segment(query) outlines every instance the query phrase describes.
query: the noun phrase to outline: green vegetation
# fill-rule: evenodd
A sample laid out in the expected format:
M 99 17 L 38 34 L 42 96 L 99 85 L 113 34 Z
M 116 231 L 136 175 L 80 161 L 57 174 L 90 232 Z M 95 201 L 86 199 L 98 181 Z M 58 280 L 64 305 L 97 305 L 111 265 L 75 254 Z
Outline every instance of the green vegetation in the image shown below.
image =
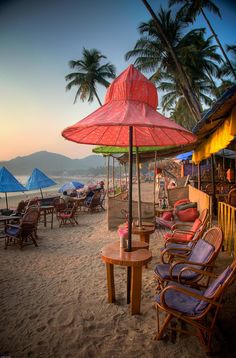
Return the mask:
M 72 87 L 76 87 L 77 91 L 75 97 L 74 103 L 76 102 L 78 97 L 83 101 L 88 100 L 88 102 L 93 102 L 95 96 L 101 107 L 102 104 L 98 96 L 96 87 L 98 83 L 99 84 L 107 88 L 110 84 L 107 80 L 107 78 L 115 78 L 115 69 L 114 65 L 110 64 L 109 62 L 102 65 L 101 60 L 107 58 L 98 51 L 99 50 L 93 49 L 89 50 L 84 48 L 82 55 L 82 59 L 78 60 L 73 60 L 69 61 L 70 68 L 75 70 L 75 72 L 69 73 L 65 78 L 68 83 L 65 90 L 71 90 Z
M 140 70 L 150 75 L 150 80 L 154 82 L 161 93 L 161 107 L 164 112 L 168 112 L 175 121 L 189 130 L 201 119 L 201 113 L 212 105 L 215 100 L 236 81 L 236 44 L 228 45 L 224 48 L 214 30 L 207 16 L 207 11 L 211 11 L 221 19 L 220 9 L 211 0 L 169 0 L 169 6 L 177 6 L 176 11 L 162 9 L 154 13 L 147 0 L 141 0 L 152 17 L 149 21 L 141 23 L 138 28 L 140 37 L 132 49 L 125 54 L 126 61 L 133 58 L 135 66 Z M 65 89 L 69 90 L 73 87 L 77 88 L 75 103 L 78 97 L 83 101 L 87 100 L 91 102 L 96 98 L 101 106 L 96 87 L 98 84 L 108 87 L 109 83 L 107 79 L 115 78 L 115 67 L 109 62 L 101 66 L 101 60 L 107 58 L 95 49 L 88 50 L 84 48 L 81 60 L 69 61 L 69 67 L 77 71 L 68 74 L 65 78 L 68 83 Z M 206 38 L 206 28 L 193 28 L 194 22 L 199 15 L 203 17 L 213 36 Z

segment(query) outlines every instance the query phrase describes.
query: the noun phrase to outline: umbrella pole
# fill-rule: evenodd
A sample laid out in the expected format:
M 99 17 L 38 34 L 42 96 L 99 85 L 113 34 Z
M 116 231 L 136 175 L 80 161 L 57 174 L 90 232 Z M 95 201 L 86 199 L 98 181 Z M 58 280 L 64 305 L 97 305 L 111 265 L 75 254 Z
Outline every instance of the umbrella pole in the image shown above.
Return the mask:
M 8 202 L 7 193 L 5 191 L 5 195 L 6 205 L 7 210 L 8 208 Z
M 114 158 L 113 156 L 112 167 L 112 180 L 113 192 L 113 196 L 115 194 L 115 190 L 114 177 L 115 176 L 114 171 Z
M 153 190 L 154 196 L 154 219 L 155 217 L 155 212 L 156 196 L 156 179 L 157 163 L 157 152 L 155 152 L 155 156 L 154 171 L 154 186 Z
M 43 193 L 41 187 L 40 190 L 41 196 L 43 199 Z
M 109 198 L 109 171 L 110 161 L 110 157 L 108 154 L 107 160 L 108 158 L 107 163 L 107 194 Z
M 138 191 L 138 226 L 141 227 L 142 227 L 142 221 L 141 204 L 141 195 L 140 178 L 139 161 L 138 149 L 136 145 L 136 173 L 137 177 Z
M 132 174 L 133 154 L 132 150 L 133 146 L 133 126 L 129 127 L 129 182 L 128 203 L 128 247 L 127 251 L 130 252 L 132 249 Z M 131 267 L 127 267 L 127 304 L 131 303 L 130 302 L 130 297 L 131 277 Z

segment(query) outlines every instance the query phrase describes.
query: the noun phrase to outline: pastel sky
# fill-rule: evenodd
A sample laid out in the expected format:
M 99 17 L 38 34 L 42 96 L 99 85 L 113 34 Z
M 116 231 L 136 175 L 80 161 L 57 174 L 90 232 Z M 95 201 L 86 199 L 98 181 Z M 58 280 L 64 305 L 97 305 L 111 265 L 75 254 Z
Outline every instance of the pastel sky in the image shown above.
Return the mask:
M 61 135 L 61 131 L 66 127 L 75 123 L 98 108 L 97 102 L 91 104 L 79 102 L 73 105 L 75 91 L 65 92 L 65 75 L 70 72 L 68 65 L 68 60 L 80 58 L 83 47 L 88 49 L 95 48 L 107 56 L 107 60 L 116 66 L 117 74 L 121 73 L 131 62 L 124 61 L 124 54 L 133 47 L 139 37 L 137 29 L 140 22 L 149 20 L 149 15 L 141 0 L 122 0 L 116 1 L 102 0 L 0 0 L 0 42 L 1 46 L 0 65 L 0 160 L 8 160 L 18 156 L 24 156 L 38 151 L 45 150 L 66 155 L 72 158 L 81 158 L 91 153 L 91 146 L 79 145 L 65 140 Z M 236 43 L 236 6 L 233 1 L 219 1 L 214 1 L 221 8 L 222 20 L 208 13 L 210 19 L 220 39 L 224 44 Z M 154 10 L 161 5 L 166 9 L 168 1 L 149 0 Z M 103 101 L 105 92 L 102 88 L 98 88 L 99 95 Z M 196 26 L 206 26 L 200 17 Z

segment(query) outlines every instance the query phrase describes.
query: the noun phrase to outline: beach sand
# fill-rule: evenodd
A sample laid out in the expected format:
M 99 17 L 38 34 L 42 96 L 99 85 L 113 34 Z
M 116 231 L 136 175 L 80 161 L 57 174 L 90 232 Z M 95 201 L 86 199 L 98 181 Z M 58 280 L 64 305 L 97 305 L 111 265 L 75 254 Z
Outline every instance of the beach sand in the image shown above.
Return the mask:
M 79 216 L 79 225 L 59 228 L 56 221 L 53 230 L 39 225 L 38 238 L 39 247 L 29 246 L 20 251 L 16 246 L 4 250 L 4 239 L 0 243 L 0 356 L 21 357 L 59 357 L 63 358 L 90 357 L 162 357 L 202 357 L 206 356 L 197 338 L 180 334 L 173 334 L 161 341 L 154 341 L 156 329 L 156 313 L 152 306 L 155 294 L 155 284 L 153 280 L 153 270 L 160 257 L 160 248 L 162 244 L 161 233 L 152 235 L 150 243 L 153 258 L 147 269 L 143 267 L 141 315 L 130 316 L 129 307 L 126 303 L 126 268 L 115 266 L 116 304 L 107 304 L 106 270 L 100 255 L 102 246 L 119 239 L 116 231 L 106 231 L 106 211 L 92 214 L 82 212 Z M 214 349 L 218 351 L 217 357 L 233 357 L 236 345 L 234 335 L 236 324 L 235 285 L 229 289 L 225 299 L 225 303 L 214 338 Z M 219 272 L 233 260 L 227 253 L 221 253 L 217 264 Z M 151 194 L 151 185 L 148 190 Z

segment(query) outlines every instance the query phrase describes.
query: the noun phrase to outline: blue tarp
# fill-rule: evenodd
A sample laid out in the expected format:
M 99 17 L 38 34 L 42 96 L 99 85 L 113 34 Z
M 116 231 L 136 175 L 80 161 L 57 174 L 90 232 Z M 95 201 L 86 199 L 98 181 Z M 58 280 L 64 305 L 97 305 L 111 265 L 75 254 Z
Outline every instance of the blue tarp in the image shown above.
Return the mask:
M 65 191 L 71 190 L 80 189 L 84 187 L 84 184 L 80 183 L 81 182 L 72 181 L 71 182 L 65 183 L 59 190 L 59 192 L 63 193 Z
M 56 185 L 56 182 L 48 177 L 43 172 L 36 168 L 35 168 L 32 173 L 27 182 L 26 187 L 29 191 L 30 190 L 40 189 Z
M 191 151 L 189 152 L 183 153 L 178 155 L 176 158 L 182 160 L 188 160 L 189 158 L 189 161 L 192 157 L 192 153 L 194 152 Z
M 11 192 L 23 192 L 28 190 L 4 167 L 0 167 L 0 192 L 4 193 Z

